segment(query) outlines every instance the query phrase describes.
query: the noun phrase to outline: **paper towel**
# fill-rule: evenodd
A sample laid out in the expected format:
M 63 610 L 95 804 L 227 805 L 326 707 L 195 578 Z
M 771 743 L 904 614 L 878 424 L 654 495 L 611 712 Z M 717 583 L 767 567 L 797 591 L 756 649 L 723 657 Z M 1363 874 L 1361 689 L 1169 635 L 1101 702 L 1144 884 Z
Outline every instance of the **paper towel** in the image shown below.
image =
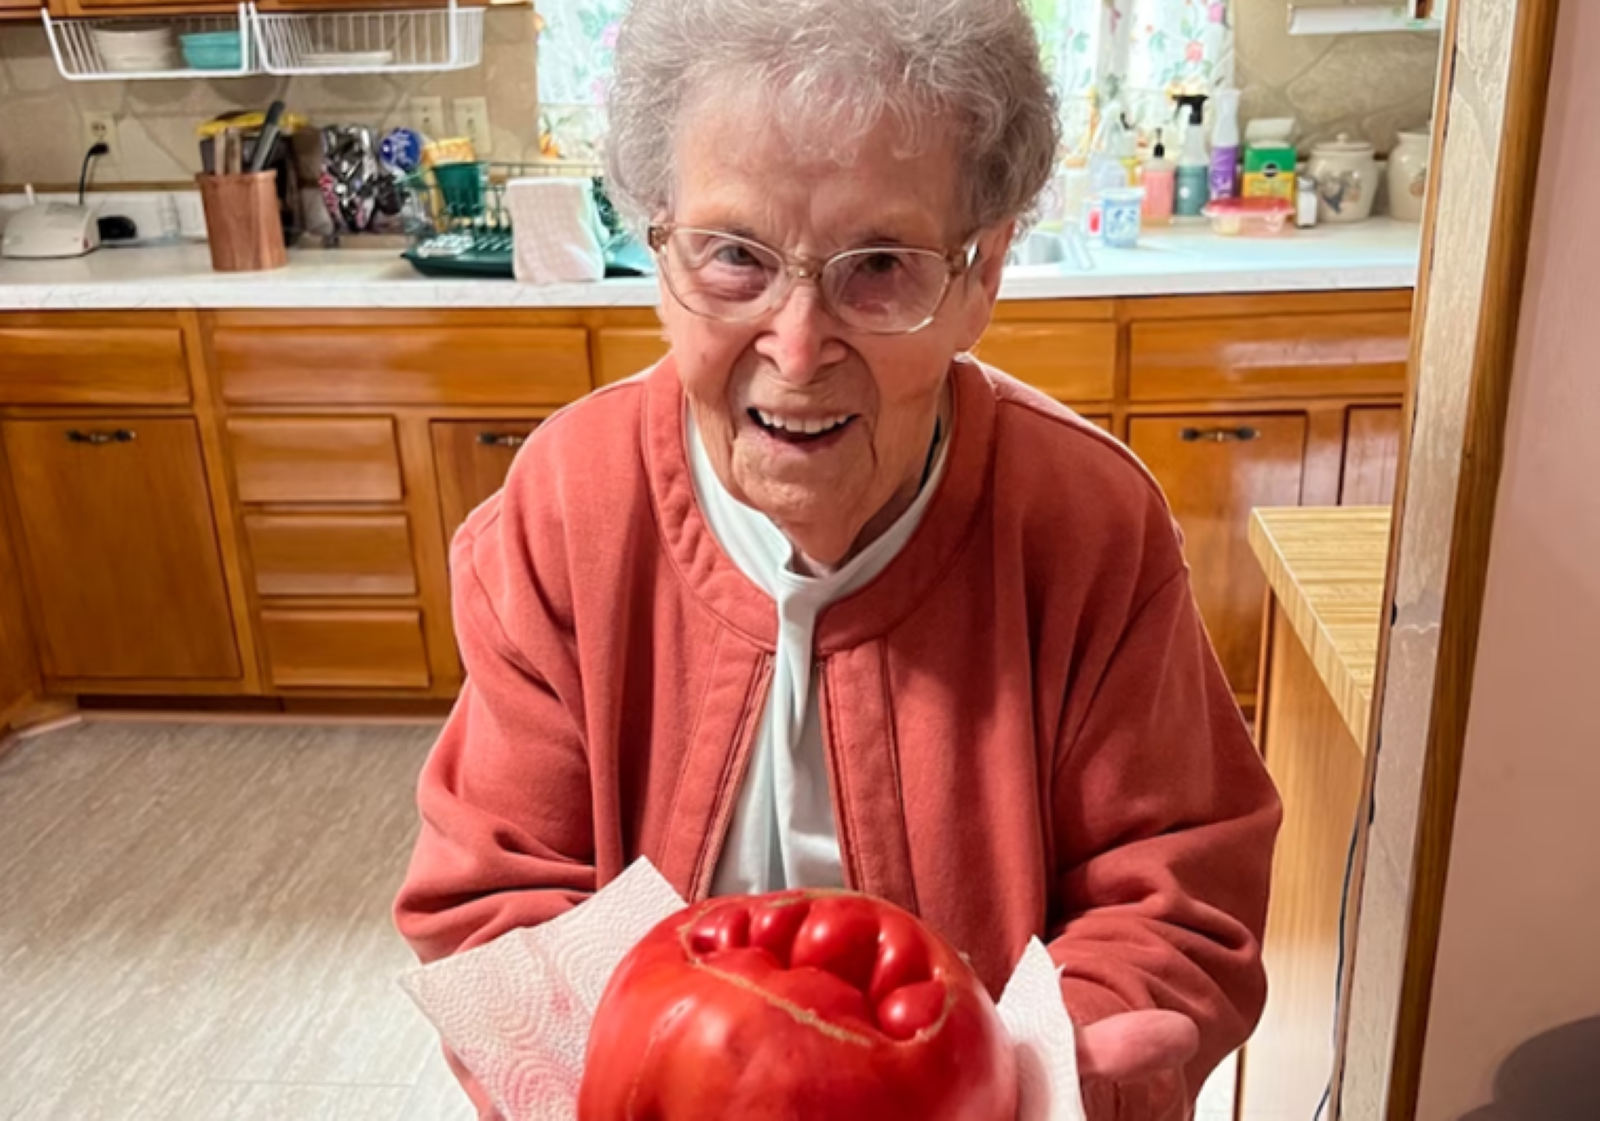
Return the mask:
M 489 1092 L 508 1121 L 574 1121 L 589 1028 L 608 979 L 626 954 L 653 926 L 686 906 L 683 900 L 647 860 L 641 859 L 582 905 L 539 927 L 512 931 L 482 947 L 410 970 L 400 984 L 439 1031 L 442 1039 Z M 1084 1121 L 1073 1028 L 1061 999 L 1057 970 L 1042 943 L 1031 938 L 998 1004 L 1000 1016 L 1017 1049 L 1020 1084 L 1018 1121 Z
M 505 199 L 513 231 L 513 262 L 515 278 L 523 283 L 544 284 L 602 280 L 605 274 L 604 246 L 606 234 L 592 191 L 592 181 L 586 177 L 552 177 L 510 180 L 506 186 Z

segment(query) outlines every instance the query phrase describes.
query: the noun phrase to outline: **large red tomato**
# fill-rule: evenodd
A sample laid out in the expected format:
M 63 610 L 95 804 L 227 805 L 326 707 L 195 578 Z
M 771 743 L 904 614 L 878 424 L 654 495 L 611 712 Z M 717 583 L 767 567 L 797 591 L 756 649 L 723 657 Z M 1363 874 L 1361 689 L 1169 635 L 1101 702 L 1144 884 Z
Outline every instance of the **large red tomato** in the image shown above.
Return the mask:
M 852 893 L 796 890 L 755 897 L 724 897 L 693 906 L 658 925 L 625 957 L 606 989 L 591 1030 L 578 1110 L 579 1121 L 801 1121 L 1014 1121 L 1018 1105 L 1015 1055 L 994 1005 L 976 975 L 955 950 L 909 913 L 890 904 Z

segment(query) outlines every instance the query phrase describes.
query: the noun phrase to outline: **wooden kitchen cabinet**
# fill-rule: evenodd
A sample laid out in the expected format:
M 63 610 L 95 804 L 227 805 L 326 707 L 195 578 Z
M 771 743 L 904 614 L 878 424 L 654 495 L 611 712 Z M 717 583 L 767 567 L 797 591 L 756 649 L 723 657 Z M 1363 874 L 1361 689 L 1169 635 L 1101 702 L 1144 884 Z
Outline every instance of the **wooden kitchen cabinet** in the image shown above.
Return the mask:
M 1249 548 L 1248 529 L 1252 508 L 1299 505 L 1308 445 L 1309 418 L 1299 413 L 1277 414 L 1213 414 L 1133 418 L 1128 443 L 1161 483 L 1183 532 L 1195 598 L 1228 680 L 1238 697 L 1249 706 L 1257 689 L 1265 582 Z
M 0 0 L 0 20 L 37 18 L 39 13 L 44 6 L 42 0 Z
M 1359 407 L 1348 410 L 1344 462 L 1339 503 L 1343 506 L 1375 506 L 1392 504 L 1396 485 L 1400 453 L 1402 409 L 1398 407 Z
M 47 678 L 83 681 L 127 679 L 174 681 L 239 679 L 241 666 L 196 422 L 190 418 L 130 418 L 7 420 L 0 429 L 11 470 L 26 580 L 35 603 L 41 661 Z
M 7 497 L 10 493 L 3 449 L 0 449 L 0 735 L 14 715 L 36 695 L 40 686 L 37 657 L 21 582 L 21 573 L 9 518 Z
M 452 538 L 471 512 L 501 488 L 518 451 L 539 422 L 535 419 L 512 420 L 435 422 L 431 427 L 443 525 L 447 538 Z

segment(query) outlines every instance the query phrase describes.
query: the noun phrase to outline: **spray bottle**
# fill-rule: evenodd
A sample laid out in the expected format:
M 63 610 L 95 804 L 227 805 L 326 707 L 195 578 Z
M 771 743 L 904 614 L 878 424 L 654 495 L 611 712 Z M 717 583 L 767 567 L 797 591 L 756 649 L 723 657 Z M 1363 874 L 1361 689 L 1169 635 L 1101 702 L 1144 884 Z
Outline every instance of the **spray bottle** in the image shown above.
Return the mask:
M 1210 195 L 1212 199 L 1234 198 L 1239 194 L 1238 173 L 1240 154 L 1240 135 L 1238 121 L 1240 93 L 1237 89 L 1226 88 L 1217 91 L 1213 100 L 1212 146 L 1209 179 Z
M 1208 98 L 1206 94 L 1183 94 L 1174 97 L 1180 117 L 1187 111 L 1188 119 L 1176 173 L 1176 197 L 1174 211 L 1178 217 L 1200 217 L 1204 206 L 1209 199 L 1209 182 L 1210 164 L 1204 133 L 1204 105 Z

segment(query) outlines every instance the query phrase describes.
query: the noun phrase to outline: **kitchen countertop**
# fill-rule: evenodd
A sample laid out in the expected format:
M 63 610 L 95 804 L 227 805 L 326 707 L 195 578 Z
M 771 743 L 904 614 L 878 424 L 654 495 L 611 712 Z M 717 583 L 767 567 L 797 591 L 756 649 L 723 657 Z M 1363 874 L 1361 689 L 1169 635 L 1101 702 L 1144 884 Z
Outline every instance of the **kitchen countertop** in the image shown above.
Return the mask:
M 507 280 L 431 279 L 419 275 L 393 249 L 292 250 L 287 268 L 263 273 L 215 273 L 203 243 L 143 248 L 104 248 L 84 258 L 50 261 L 0 260 L 0 310 L 98 310 L 180 308 L 499 308 L 650 307 L 657 301 L 654 278 L 608 280 L 596 283 L 531 286 Z M 1096 267 L 1088 272 L 1052 265 L 1010 267 L 1006 273 L 1000 297 L 1007 300 L 1410 288 L 1415 285 L 1420 239 L 1419 226 L 1382 218 L 1350 226 L 1324 226 L 1271 239 L 1220 238 L 1203 226 L 1175 227 L 1146 235 L 1137 250 L 1092 249 Z
M 1388 560 L 1391 514 L 1389 507 L 1356 508 L 1279 508 L 1254 510 L 1248 537 L 1271 587 L 1357 744 L 1366 745 L 1383 612 L 1383 599 Z

